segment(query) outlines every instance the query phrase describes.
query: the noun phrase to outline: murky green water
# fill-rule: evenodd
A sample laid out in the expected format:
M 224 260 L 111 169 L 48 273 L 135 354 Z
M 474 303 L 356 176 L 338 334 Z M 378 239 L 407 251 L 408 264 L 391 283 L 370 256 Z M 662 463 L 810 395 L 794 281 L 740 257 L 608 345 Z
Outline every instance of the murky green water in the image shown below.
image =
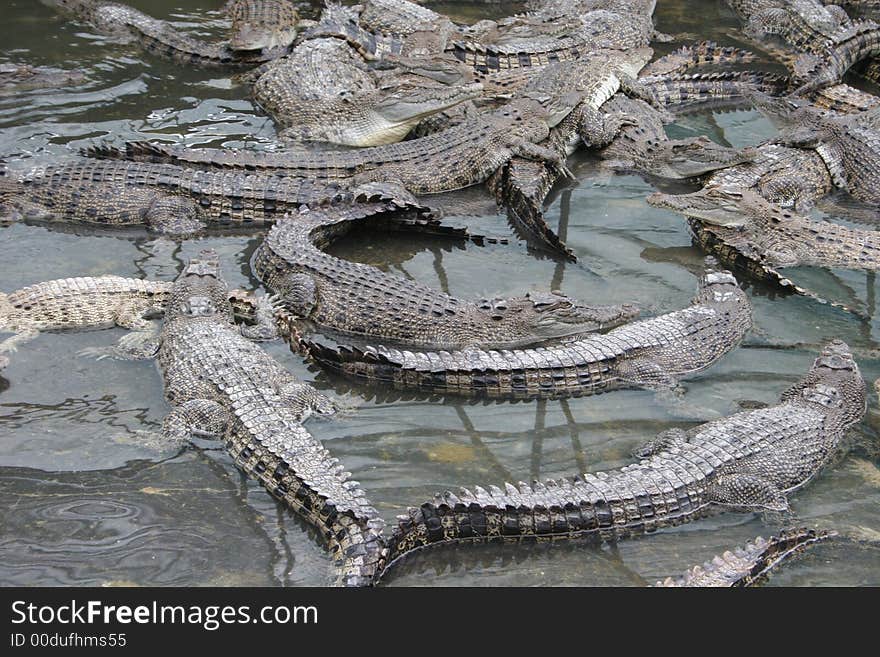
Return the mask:
M 135 432 L 157 429 L 168 409 L 154 364 L 79 358 L 80 349 L 114 343 L 121 330 L 44 335 L 20 348 L 0 382 L 0 585 L 324 585 L 328 559 L 311 532 L 232 466 L 224 451 L 208 444 L 179 451 L 143 439 Z M 295 373 L 345 398 L 356 410 L 333 422 L 310 422 L 309 427 L 355 475 L 388 520 L 438 490 L 473 484 L 554 477 L 627 464 L 631 448 L 661 430 L 727 415 L 752 402 L 771 403 L 810 366 L 815 347 L 780 349 L 769 345 L 816 344 L 835 336 L 864 351 L 879 348 L 875 276 L 851 272 L 805 270 L 796 272 L 804 284 L 862 311 L 868 320 L 798 297 L 775 298 L 751 288 L 757 325 L 745 344 L 708 371 L 688 380 L 683 405 L 672 406 L 647 391 L 626 391 L 585 399 L 510 404 L 395 400 L 357 389 L 308 367 L 279 341 L 266 348 Z M 81 87 L 0 97 L 0 155 L 15 168 L 66 158 L 95 139 L 171 138 L 190 145 L 271 146 L 274 125 L 253 107 L 246 91 L 221 72 L 181 67 L 89 33 L 31 0 L 0 0 L 0 59 L 85 69 L 91 82 Z M 692 295 L 701 261 L 679 216 L 649 207 L 643 199 L 654 187 L 639 177 L 607 175 L 586 155 L 574 162 L 578 185 L 561 192 L 548 213 L 563 224 L 581 263 L 569 265 L 531 256 L 521 243 L 483 248 L 366 234 L 337 246 L 334 251 L 466 297 L 558 288 L 572 296 L 596 302 L 636 301 L 652 314 L 683 307 Z M 491 546 L 435 551 L 413 558 L 386 580 L 389 585 L 632 585 L 653 581 L 780 526 L 754 515 L 727 514 L 600 550 L 575 541 L 530 549 Z M 206 246 L 218 250 L 231 285 L 256 286 L 247 264 L 260 235 L 176 241 L 16 225 L 0 228 L 0 289 L 7 291 L 54 277 L 108 274 L 172 280 L 185 260 Z M 867 539 L 880 539 L 877 404 L 872 394 L 868 416 L 852 434 L 856 447 L 792 500 L 796 521 Z M 880 550 L 847 544 L 818 547 L 771 580 L 774 585 L 880 585 Z M 656 15 L 659 30 L 734 44 L 737 24 L 722 2 L 662 1 Z M 774 133 L 771 124 L 754 111 L 691 114 L 669 129 L 673 134 L 707 134 L 721 143 L 753 144 Z M 222 30 L 221 1 L 140 0 L 133 5 L 207 35 Z M 506 218 L 494 215 L 471 221 L 480 232 L 509 235 Z M 880 362 L 865 356 L 859 361 L 868 383 L 880 375 Z

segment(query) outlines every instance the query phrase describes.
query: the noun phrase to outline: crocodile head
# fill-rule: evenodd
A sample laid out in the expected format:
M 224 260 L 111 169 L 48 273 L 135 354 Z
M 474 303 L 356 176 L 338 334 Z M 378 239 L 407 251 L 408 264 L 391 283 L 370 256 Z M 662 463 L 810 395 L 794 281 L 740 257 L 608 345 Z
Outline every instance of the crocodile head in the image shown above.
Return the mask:
M 422 88 L 372 91 L 366 94 L 345 92 L 328 101 L 308 101 L 297 114 L 298 124 L 282 131 L 280 136 L 286 139 L 328 142 L 359 147 L 384 145 L 398 142 L 421 120 L 465 101 L 479 97 L 482 91 L 482 84 L 469 84 L 456 87 Z
M 388 124 L 390 129 L 397 125 L 406 125 L 407 130 L 426 117 L 445 110 L 462 102 L 479 98 L 484 88 L 480 83 L 475 83 L 452 87 L 437 87 L 402 89 L 383 96 L 371 109 L 380 119 Z
M 176 280 L 171 295 L 166 312 L 166 319 L 170 320 L 179 317 L 200 317 L 227 316 L 231 322 L 233 316 L 233 309 L 229 299 L 228 286 L 222 276 L 217 254 L 212 250 L 202 250 L 199 255 L 191 259 Z
M 747 193 L 737 188 L 718 186 L 720 187 L 708 187 L 698 192 L 681 195 L 673 195 L 662 193 L 654 193 L 647 198 L 648 203 L 655 207 L 659 207 L 674 211 L 684 215 L 689 218 L 697 219 L 713 225 L 727 227 L 743 227 L 748 221 L 742 206 L 744 197 Z
M 231 49 L 237 51 L 270 51 L 288 48 L 296 38 L 299 19 L 297 11 L 289 0 L 263 0 L 259 3 L 252 0 L 233 0 L 227 11 L 232 21 L 229 43 Z
M 557 338 L 611 328 L 633 320 L 639 315 L 640 310 L 637 305 L 627 303 L 605 306 L 596 306 L 584 304 L 557 292 L 529 292 L 522 300 L 533 315 L 529 329 L 538 341 Z M 518 300 L 513 299 L 510 306 L 515 307 Z
M 629 77 L 636 78 L 641 70 L 646 66 L 653 56 L 653 49 L 649 47 L 630 48 L 623 52 L 615 51 L 617 69 Z
M 701 176 L 713 171 L 745 163 L 754 160 L 756 153 L 755 148 L 735 149 L 722 146 L 704 136 L 694 138 L 662 142 L 653 140 L 647 143 L 642 151 L 643 161 L 640 168 L 647 173 L 661 177 L 673 179 L 683 179 Z
M 823 349 L 805 378 L 783 394 L 782 401 L 789 401 L 797 399 L 821 406 L 826 417 L 825 426 L 830 430 L 844 430 L 861 420 L 866 408 L 866 390 L 859 368 L 848 345 L 840 340 L 832 340 Z

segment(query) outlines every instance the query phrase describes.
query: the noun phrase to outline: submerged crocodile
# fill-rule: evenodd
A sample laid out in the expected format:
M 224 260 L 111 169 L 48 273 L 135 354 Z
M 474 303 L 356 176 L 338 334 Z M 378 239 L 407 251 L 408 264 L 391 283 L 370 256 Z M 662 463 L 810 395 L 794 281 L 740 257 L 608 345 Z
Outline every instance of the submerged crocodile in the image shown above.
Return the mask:
M 291 347 L 298 351 L 304 350 L 319 364 L 357 380 L 430 393 L 495 398 L 557 398 L 589 395 L 622 388 L 672 386 L 682 376 L 707 368 L 736 346 L 752 325 L 751 307 L 748 299 L 729 272 L 709 269 L 700 281 L 700 287 L 690 307 L 653 318 L 629 323 L 602 335 L 592 335 L 556 346 L 509 350 L 468 349 L 459 351 L 413 352 L 382 346 L 361 349 L 349 347 L 335 348 L 302 338 L 291 326 Z
M 9 293 L 0 293 L 0 331 L 15 334 L 0 343 L 0 370 L 8 364 L 8 354 L 14 352 L 23 343 L 37 337 L 40 332 L 76 329 L 97 329 L 117 326 L 143 333 L 143 336 L 123 336 L 118 348 L 110 351 L 117 353 L 155 332 L 155 328 L 149 319 L 163 315 L 174 283 L 106 275 L 108 276 L 66 278 L 37 283 Z M 242 326 L 242 334 L 251 339 L 270 339 L 275 337 L 273 307 L 269 298 L 254 296 L 239 290 L 232 290 L 229 299 L 237 316 L 250 323 Z
M 716 556 L 701 566 L 694 566 L 681 575 L 674 578 L 669 577 L 655 584 L 660 587 L 713 587 L 717 588 L 744 587 L 756 586 L 766 580 L 771 573 L 783 563 L 813 545 L 830 539 L 837 535 L 834 531 L 819 531 L 806 528 L 786 530 L 768 539 L 764 539 L 760 536 L 743 546 Z
M 440 84 L 419 87 L 391 86 L 385 81 L 380 85 L 371 72 L 366 70 L 362 59 L 345 41 L 315 38 L 304 42 L 295 48 L 291 54 L 268 65 L 253 85 L 253 97 L 283 128 L 279 137 L 301 141 L 323 141 L 352 146 L 372 146 L 397 142 L 426 117 L 480 96 L 483 87 L 478 84 L 448 86 Z
M 114 37 L 132 39 L 149 52 L 165 57 L 202 66 L 246 67 L 252 68 L 278 55 L 277 49 L 271 52 L 245 50 L 235 51 L 227 42 L 209 43 L 181 32 L 168 22 L 153 18 L 125 4 L 103 0 L 43 0 L 48 4 L 72 14 L 76 20 L 87 23 L 102 33 Z
M 337 410 L 334 402 L 294 377 L 254 343 L 244 338 L 233 324 L 228 288 L 221 276 L 215 252 L 205 250 L 185 267 L 173 286 L 165 314 L 165 322 L 158 344 L 136 356 L 155 355 L 165 382 L 165 397 L 173 408 L 163 423 L 163 433 L 170 437 L 187 438 L 193 433 L 223 439 L 227 450 L 239 469 L 258 480 L 271 495 L 311 523 L 328 543 L 333 561 L 333 583 L 345 586 L 359 586 L 371 584 L 383 550 L 383 522 L 355 480 L 301 424 L 311 413 L 332 414 Z
M 253 256 L 252 269 L 265 285 L 276 293 L 289 311 L 323 331 L 387 343 L 442 350 L 478 346 L 493 348 L 521 346 L 612 327 L 634 318 L 639 311 L 633 305 L 593 306 L 583 304 L 557 293 L 530 293 L 522 297 L 471 300 L 455 298 L 414 281 L 384 273 L 372 267 L 335 258 L 321 250 L 369 216 L 370 223 L 384 220 L 384 210 L 396 211 L 397 207 L 385 205 L 361 211 L 356 207 L 312 210 L 278 221 Z M 414 217 L 409 223 L 424 230 L 437 229 L 430 220 Z
M 0 94 L 14 93 L 36 89 L 53 88 L 82 84 L 87 79 L 83 71 L 73 70 L 64 70 L 50 67 L 34 66 L 27 64 L 1 63 L 0 68 Z
M 481 542 L 586 536 L 597 540 L 612 541 L 692 521 L 716 511 L 756 512 L 789 510 L 788 497 L 813 479 L 836 456 L 847 430 L 860 421 L 866 410 L 865 384 L 846 343 L 835 340 L 828 344 L 816 360 L 806 377 L 783 393 L 777 406 L 743 412 L 687 430 L 675 429 L 662 433 L 636 453 L 642 460 L 622 468 L 563 479 L 485 488 L 463 489 L 457 494 L 446 492 L 402 515 L 388 540 L 387 566 L 411 552 L 435 544 L 455 542 Z

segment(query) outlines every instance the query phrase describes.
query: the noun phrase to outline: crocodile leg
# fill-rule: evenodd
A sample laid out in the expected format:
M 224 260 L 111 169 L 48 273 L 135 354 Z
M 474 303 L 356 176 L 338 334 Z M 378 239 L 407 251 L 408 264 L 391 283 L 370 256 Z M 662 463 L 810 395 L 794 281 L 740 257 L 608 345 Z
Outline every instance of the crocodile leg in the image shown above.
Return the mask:
M 574 174 L 566 167 L 564 156 L 553 150 L 540 145 L 524 141 L 519 141 L 512 148 L 512 154 L 528 159 L 545 163 L 555 168 L 560 174 L 575 180 Z
M 680 428 L 673 428 L 660 433 L 654 438 L 634 449 L 632 453 L 635 458 L 648 458 L 676 446 L 679 446 L 687 442 L 687 432 Z
M 144 214 L 144 221 L 150 229 L 157 232 L 171 234 L 185 234 L 196 232 L 205 227 L 205 223 L 201 217 L 200 209 L 194 200 L 178 196 L 157 194 L 147 208 Z
M 82 357 L 93 357 L 99 360 L 106 358 L 112 358 L 122 360 L 147 360 L 153 358 L 158 351 L 160 340 L 160 330 L 158 322 L 152 322 L 143 330 L 137 330 L 122 336 L 114 346 L 108 347 L 99 347 L 87 348 L 79 351 L 78 355 Z
M 15 352 L 20 344 L 22 344 L 35 338 L 39 335 L 39 331 L 35 330 L 24 330 L 16 334 L 0 343 L 0 371 L 9 365 L 9 357 L 5 354 L 10 354 Z
M 303 419 L 312 415 L 333 416 L 339 411 L 339 407 L 333 399 L 317 391 L 310 385 L 294 380 L 287 380 L 277 385 L 277 392 L 282 401 L 303 412 Z
M 737 509 L 747 509 L 757 511 L 763 511 L 767 510 L 784 512 L 789 510 L 788 502 L 783 492 L 778 489 L 773 483 L 761 477 L 744 473 L 732 473 L 719 476 L 717 480 L 710 485 L 707 491 L 707 496 L 709 500 L 716 504 Z
M 240 331 L 243 336 L 254 341 L 266 341 L 274 339 L 278 337 L 278 333 L 275 321 L 275 309 L 272 297 L 265 295 L 262 295 L 253 297 L 254 305 L 253 316 L 254 324 L 242 324 Z
M 185 441 L 192 435 L 211 438 L 221 438 L 227 428 L 231 419 L 230 413 L 220 404 L 214 401 L 205 399 L 191 399 L 174 408 L 166 417 L 163 423 L 162 432 L 165 437 L 177 441 Z
M 587 106 L 584 106 L 576 110 L 579 114 L 577 121 L 577 128 L 581 139 L 587 148 L 602 148 L 612 142 L 624 125 L 638 125 L 638 120 L 634 117 L 619 113 L 608 114 Z

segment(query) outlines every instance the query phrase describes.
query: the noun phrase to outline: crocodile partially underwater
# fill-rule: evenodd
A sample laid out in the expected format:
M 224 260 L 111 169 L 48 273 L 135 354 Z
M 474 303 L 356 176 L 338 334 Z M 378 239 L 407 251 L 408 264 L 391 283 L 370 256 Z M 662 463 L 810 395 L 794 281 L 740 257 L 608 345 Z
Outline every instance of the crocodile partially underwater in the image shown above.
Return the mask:
M 229 41 L 207 42 L 180 31 L 168 22 L 154 18 L 125 4 L 103 0 L 44 0 L 44 2 L 68 13 L 76 20 L 88 24 L 103 34 L 114 37 L 132 40 L 149 52 L 186 63 L 202 66 L 212 66 L 252 68 L 281 54 L 282 49 L 260 50 L 249 49 L 237 50 L 231 47 Z
M 835 340 L 827 345 L 804 378 L 782 394 L 779 405 L 746 411 L 687 430 L 673 429 L 660 434 L 636 453 L 642 460 L 615 470 L 584 474 L 571 478 L 496 487 L 465 489 L 456 494 L 447 491 L 402 515 L 388 540 L 387 566 L 406 556 L 409 552 L 439 543 L 515 541 L 583 536 L 604 541 L 613 541 L 696 520 L 717 511 L 754 512 L 789 510 L 789 496 L 811 481 L 838 454 L 847 431 L 862 419 L 866 409 L 865 383 L 846 343 Z
M 8 94 L 39 89 L 55 89 L 61 87 L 77 85 L 83 83 L 86 79 L 86 75 L 80 70 L 64 70 L 51 67 L 36 66 L 7 62 L 0 64 L 0 94 Z
M 296 318 L 308 321 L 320 331 L 355 337 L 362 340 L 441 350 L 479 346 L 487 348 L 512 348 L 613 327 L 634 318 L 639 312 L 634 305 L 591 306 L 554 292 L 533 292 L 520 297 L 470 300 L 452 297 L 417 282 L 382 272 L 371 266 L 345 261 L 326 253 L 322 250 L 357 224 L 375 224 L 385 220 L 384 210 L 397 211 L 395 207 L 386 205 L 361 211 L 356 207 L 311 210 L 279 221 L 268 234 L 252 258 L 252 270 Z M 414 217 L 408 221 L 423 230 L 435 228 L 430 220 Z M 395 217 L 391 227 L 400 226 L 401 218 Z
M 701 279 L 699 289 L 690 307 L 648 319 L 631 322 L 601 335 L 592 335 L 555 346 L 508 350 L 408 351 L 382 345 L 360 349 L 347 346 L 333 347 L 314 340 L 304 339 L 294 326 L 289 330 L 292 349 L 305 352 L 320 365 L 362 382 L 427 393 L 492 398 L 557 398 L 589 395 L 622 388 L 674 386 L 680 377 L 707 368 L 735 347 L 752 325 L 751 305 L 731 273 L 710 268 Z
M 817 221 L 769 202 L 755 191 L 735 188 L 709 187 L 695 193 L 678 195 L 655 193 L 648 198 L 648 203 L 684 214 L 690 221 L 692 230 L 699 235 L 705 232 L 711 234 L 713 239 L 765 268 L 808 266 L 876 271 L 880 268 L 880 232 L 849 227 L 827 221 Z M 697 237 L 701 243 L 707 243 L 708 237 Z M 726 261 L 720 250 L 714 254 Z
M 173 408 L 163 423 L 163 433 L 170 438 L 187 439 L 192 433 L 220 439 L 238 468 L 261 483 L 272 496 L 315 527 L 331 549 L 333 584 L 343 586 L 361 586 L 371 584 L 381 560 L 383 521 L 351 474 L 301 424 L 311 413 L 332 414 L 337 410 L 335 403 L 285 370 L 255 343 L 243 337 L 232 322 L 233 311 L 215 252 L 203 251 L 185 267 L 172 288 L 159 341 L 131 354 L 140 357 L 155 355 L 165 382 L 165 397 Z
M 11 176 L 0 176 L 0 214 L 5 220 L 52 221 L 76 222 L 116 228 L 120 227 L 143 226 L 152 231 L 185 235 L 199 231 L 208 226 L 247 228 L 267 226 L 288 212 L 295 212 L 303 205 L 316 205 L 383 198 L 411 200 L 411 194 L 393 185 L 359 184 L 330 178 L 282 176 L 263 171 L 232 170 L 216 168 L 200 169 L 160 163 L 87 158 L 30 170 L 14 180 Z M 99 150 L 94 154 L 114 159 L 118 154 L 111 149 Z

